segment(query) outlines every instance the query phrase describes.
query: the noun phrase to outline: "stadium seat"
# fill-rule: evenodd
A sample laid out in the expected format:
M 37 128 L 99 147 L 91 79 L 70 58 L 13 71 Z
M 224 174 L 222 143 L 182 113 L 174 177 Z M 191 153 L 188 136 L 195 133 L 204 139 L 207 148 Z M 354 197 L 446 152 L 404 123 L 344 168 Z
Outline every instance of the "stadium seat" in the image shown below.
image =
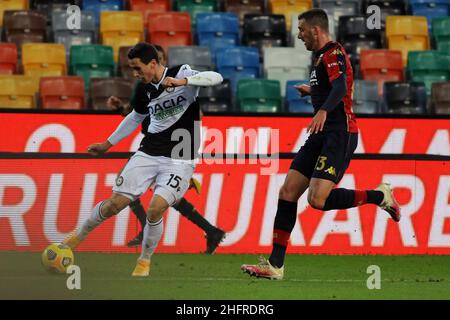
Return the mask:
M 404 81 L 404 75 L 401 51 L 396 50 L 377 49 L 379 50 L 361 50 L 360 57 L 360 72 L 363 80 L 369 80 L 378 81 L 378 91 L 380 96 L 382 95 L 383 83 L 386 81 Z
M 398 16 L 406 14 L 406 5 L 405 0 L 366 0 L 362 9 L 362 13 L 367 13 L 367 7 L 372 6 L 377 6 L 381 11 L 381 29 L 385 31 L 385 24 L 387 16 Z M 373 14 L 373 11 L 370 13 Z
M 169 46 L 175 46 L 192 45 L 191 19 L 189 14 L 185 12 L 167 12 L 165 13 L 152 13 L 148 15 L 148 26 L 147 41 L 151 43 L 153 42 L 157 43 L 167 51 Z
M 386 36 L 388 44 L 388 48 L 392 50 L 400 50 L 402 53 L 404 67 L 407 63 L 408 53 L 410 51 L 430 50 L 430 47 L 427 21 L 425 17 L 411 16 L 388 16 L 386 19 Z
M 22 62 L 24 74 L 27 75 L 36 77 L 47 76 L 61 76 L 66 75 L 66 54 L 64 45 L 51 43 L 24 43 L 22 46 Z
M 432 105 L 431 103 L 433 114 L 443 114 L 450 115 L 450 81 L 445 83 L 433 83 L 432 88 Z
M 16 45 L 13 43 L 0 43 L 0 74 L 7 74 L 11 75 L 16 73 L 17 71 L 17 66 L 18 54 Z
M 92 78 L 90 84 L 90 108 L 94 110 L 110 110 L 106 103 L 109 97 L 113 95 L 121 99 L 124 103 L 128 103 L 132 94 L 134 86 L 134 82 L 123 78 Z
M 280 85 L 278 81 L 274 80 L 260 79 L 241 79 L 238 83 L 237 98 L 239 105 L 239 110 L 242 112 L 269 112 L 274 113 L 281 112 L 282 108 L 280 89 Z
M 32 11 L 22 10 L 20 11 L 5 11 L 3 24 L 4 39 L 7 42 L 14 42 L 20 51 L 22 43 L 31 42 L 46 42 L 46 33 L 47 19 L 46 15 L 37 11 Z
M 409 0 L 409 7 L 410 5 L 412 15 L 419 16 L 424 16 L 427 18 L 429 30 L 433 29 L 432 28 L 432 19 L 439 17 L 445 17 L 449 15 L 449 4 L 448 0 Z
M 63 77 L 42 77 L 40 80 L 39 90 L 40 98 L 40 106 L 44 109 L 62 109 L 77 110 L 84 109 L 84 83 L 82 77 L 68 76 Z
M 440 51 L 443 43 L 450 43 L 450 17 L 446 17 L 444 18 L 434 18 L 432 21 L 432 26 L 434 42 L 437 44 L 437 47 Z
M 20 75 L 0 75 L 0 108 L 13 108 L 28 109 L 35 108 L 37 104 L 36 103 L 35 95 L 38 91 L 39 82 L 37 78 L 28 76 Z
M 292 18 L 293 13 L 297 15 L 301 13 L 311 9 L 313 5 L 311 0 L 269 0 L 269 12 L 273 14 L 281 14 L 285 16 L 286 22 L 287 31 L 291 30 Z
M 35 9 L 42 12 L 51 12 L 56 9 L 64 9 L 68 6 L 73 5 L 81 6 L 81 0 L 30 0 L 30 7 L 31 9 Z
M 278 80 L 280 83 L 280 94 L 284 96 L 286 89 L 286 81 L 300 79 L 309 79 L 309 72 L 311 57 L 310 53 L 303 53 L 295 48 L 264 48 L 264 71 L 267 79 Z
M 265 0 L 224 0 L 223 5 L 224 3 L 224 11 L 234 13 L 238 15 L 239 17 L 240 26 L 242 27 L 244 23 L 244 16 L 247 14 L 254 14 L 261 15 L 265 13 Z
M 166 12 L 171 11 L 171 0 L 129 0 L 130 10 L 135 11 L 139 11 L 143 13 L 144 21 L 145 25 L 149 24 L 148 23 L 148 14 L 153 13 L 162 12 Z
M 123 6 L 123 1 L 121 0 L 83 0 L 82 6 L 82 10 L 85 11 L 90 11 L 94 13 L 96 24 L 99 25 L 101 18 L 101 12 L 104 11 L 120 11 L 124 9 Z
M 128 53 L 132 46 L 125 46 L 119 48 L 119 52 L 118 71 L 119 75 L 127 79 L 133 80 L 135 79 L 133 75 L 133 69 L 129 66 L 128 61 Z
M 427 98 L 425 84 L 422 82 L 384 82 L 384 100 L 388 113 L 401 114 L 426 114 Z
M 197 14 L 197 21 L 196 28 L 198 43 L 201 46 L 208 46 L 213 56 L 215 55 L 216 50 L 239 45 L 239 20 L 237 15 L 233 13 L 226 13 L 218 12 L 216 13 L 201 13 Z
M 176 0 L 176 5 L 177 11 L 184 12 L 188 12 L 191 17 L 191 22 L 194 30 L 197 20 L 196 19 L 197 14 L 201 13 L 205 13 L 217 11 L 217 0 Z
M 24 10 L 28 9 L 28 0 L 2 0 L 4 1 L 0 1 L 0 28 L 3 24 L 3 20 L 4 12 L 8 10 Z
M 143 16 L 141 12 L 129 11 L 101 11 L 100 32 L 101 44 L 112 46 L 114 50 L 114 61 L 118 63 L 119 49 L 122 46 L 131 46 L 144 40 L 144 27 Z
M 69 29 L 67 26 L 67 20 L 69 16 L 66 11 L 60 10 L 56 10 L 52 12 L 52 28 L 53 32 L 54 42 L 64 44 L 67 53 L 69 54 L 71 45 L 78 45 L 91 44 L 96 42 L 96 31 L 95 18 L 93 13 L 89 12 L 81 11 L 81 16 L 80 23 L 81 29 Z
M 353 111 L 358 114 L 377 114 L 381 113 L 381 99 L 378 93 L 378 84 L 376 81 L 358 80 L 354 80 L 353 97 Z
M 318 7 L 325 10 L 329 16 L 334 22 L 334 27 L 337 28 L 339 27 L 339 18 L 342 16 L 353 16 L 359 13 L 361 4 L 359 0 L 318 0 Z
M 225 79 L 222 83 L 216 86 L 204 87 L 200 88 L 198 98 L 199 103 L 202 110 L 206 112 L 228 112 L 233 111 L 232 97 L 233 97 L 230 81 Z
M 309 96 L 302 97 L 294 86 L 305 84 L 309 85 L 309 80 L 290 80 L 286 82 L 286 96 L 285 96 L 287 111 L 295 113 L 313 113 L 314 109 L 311 101 L 311 97 Z
M 240 79 L 258 78 L 260 74 L 260 56 L 257 48 L 245 47 L 235 47 L 217 51 L 217 69 L 224 79 L 230 79 L 232 90 L 236 92 L 238 83 Z
M 285 19 L 284 15 L 259 15 L 249 14 L 244 17 L 243 37 L 242 42 L 246 46 L 258 47 L 262 54 L 262 48 L 267 47 L 277 47 L 286 46 L 287 42 L 286 27 Z
M 76 5 L 80 7 L 81 3 L 81 0 L 31 0 L 30 4 L 30 8 L 41 12 L 46 14 L 48 25 L 52 20 L 52 15 L 54 11 L 66 11 L 70 5 Z
M 359 57 L 360 50 L 370 48 L 379 48 L 381 45 L 381 41 L 380 34 L 379 30 L 374 29 L 372 30 L 367 28 L 367 22 L 366 17 L 362 15 L 356 16 L 341 16 L 339 19 L 338 35 L 339 35 L 338 39 L 343 45 L 347 52 L 355 54 Z
M 450 41 L 448 42 L 442 41 L 444 42 L 439 42 L 438 45 L 437 49 L 442 52 L 450 54 Z
M 114 74 L 113 48 L 109 46 L 95 45 L 75 45 L 71 47 L 70 56 L 70 74 L 72 75 L 83 76 L 86 91 L 89 87 L 90 77 L 112 77 Z
M 433 82 L 444 82 L 450 80 L 450 55 L 439 51 L 413 51 L 408 53 L 408 62 L 407 71 L 409 79 L 420 82 L 424 82 L 427 90 L 427 95 L 431 95 L 431 86 Z
M 168 64 L 170 67 L 178 65 L 186 64 L 190 65 L 191 69 L 201 71 L 213 70 L 213 65 L 211 55 L 209 48 L 205 47 L 195 46 L 180 46 L 176 47 L 169 47 L 168 54 Z

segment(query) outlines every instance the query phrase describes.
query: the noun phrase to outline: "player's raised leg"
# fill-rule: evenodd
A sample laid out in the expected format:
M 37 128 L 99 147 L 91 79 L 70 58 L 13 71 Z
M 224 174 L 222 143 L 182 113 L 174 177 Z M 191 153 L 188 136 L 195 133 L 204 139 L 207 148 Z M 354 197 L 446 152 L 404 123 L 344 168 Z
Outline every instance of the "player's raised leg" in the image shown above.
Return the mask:
M 317 178 L 312 178 L 308 195 L 308 202 L 313 208 L 324 211 L 339 209 L 346 209 L 359 206 L 366 204 L 374 204 L 379 206 L 389 213 L 393 220 L 397 222 L 400 220 L 400 208 L 388 183 L 382 183 L 374 190 L 354 190 L 342 188 L 334 188 L 335 184 L 334 182 L 328 180 Z
M 284 273 L 284 263 L 285 255 L 289 239 L 297 218 L 297 206 L 298 200 L 308 187 L 309 179 L 297 170 L 290 169 L 287 175 L 284 183 L 280 190 L 277 210 L 274 223 L 273 240 L 273 245 L 271 254 L 269 258 L 260 257 L 259 263 L 255 265 L 249 265 L 245 264 L 241 266 L 241 270 L 253 276 L 279 280 L 283 279 Z
M 104 221 L 110 217 L 119 213 L 123 209 L 128 206 L 131 201 L 130 199 L 118 193 L 113 193 L 111 197 L 105 200 L 98 203 L 92 210 L 90 217 L 85 221 L 81 227 L 77 229 L 73 232 L 65 239 L 62 242 L 68 246 L 73 249 L 77 247 L 88 235 L 92 231 L 99 225 Z

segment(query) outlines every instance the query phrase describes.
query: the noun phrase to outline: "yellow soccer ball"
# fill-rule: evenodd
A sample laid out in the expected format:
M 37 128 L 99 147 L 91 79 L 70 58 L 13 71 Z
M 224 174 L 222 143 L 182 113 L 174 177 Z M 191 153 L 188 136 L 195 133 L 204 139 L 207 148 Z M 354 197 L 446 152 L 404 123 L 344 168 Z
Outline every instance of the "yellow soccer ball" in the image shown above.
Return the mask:
M 58 243 L 53 243 L 47 247 L 41 255 L 41 259 L 42 263 L 46 270 L 57 273 L 66 273 L 67 268 L 74 263 L 74 256 L 71 248 L 64 244 Z

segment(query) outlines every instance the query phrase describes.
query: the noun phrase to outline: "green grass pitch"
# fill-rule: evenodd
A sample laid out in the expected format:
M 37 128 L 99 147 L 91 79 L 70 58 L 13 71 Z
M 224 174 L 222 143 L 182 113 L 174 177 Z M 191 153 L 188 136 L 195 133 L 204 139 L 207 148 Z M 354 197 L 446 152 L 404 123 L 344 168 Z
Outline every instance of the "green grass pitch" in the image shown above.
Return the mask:
M 198 254 L 157 254 L 153 256 L 151 275 L 147 278 L 132 278 L 130 274 L 134 266 L 137 254 L 75 253 L 75 262 L 81 269 L 81 290 L 68 290 L 66 286 L 68 275 L 49 274 L 40 265 L 40 253 L 0 252 L 0 299 L 164 299 L 187 300 L 205 299 L 209 300 L 236 299 L 254 300 L 279 299 L 450 299 L 450 256 L 338 256 L 316 255 L 288 255 L 286 259 L 285 279 L 280 281 L 252 278 L 240 271 L 240 264 L 257 262 L 257 255 L 226 255 L 220 254 L 209 256 Z M 381 289 L 369 290 L 365 284 L 369 275 L 366 268 L 371 265 L 378 265 L 381 270 Z

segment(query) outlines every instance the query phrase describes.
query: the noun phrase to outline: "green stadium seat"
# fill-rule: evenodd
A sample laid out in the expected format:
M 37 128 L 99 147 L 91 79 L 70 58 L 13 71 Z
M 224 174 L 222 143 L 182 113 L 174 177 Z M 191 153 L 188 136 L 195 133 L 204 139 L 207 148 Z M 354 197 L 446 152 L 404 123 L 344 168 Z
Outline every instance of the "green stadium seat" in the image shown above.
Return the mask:
M 89 88 L 90 77 L 112 77 L 114 74 L 114 62 L 113 49 L 111 46 L 95 45 L 75 45 L 71 47 L 70 56 L 70 75 L 83 76 L 86 92 Z
M 436 46 L 440 51 L 440 47 L 444 44 L 448 44 L 446 46 L 448 49 L 450 42 L 450 17 L 442 17 L 438 18 L 434 18 L 432 21 L 433 38 L 436 44 Z
M 238 83 L 237 95 L 240 111 L 245 112 L 281 112 L 282 101 L 279 81 L 275 80 L 259 79 L 241 79 Z
M 408 54 L 408 59 L 407 72 L 410 79 L 414 81 L 425 83 L 427 95 L 431 95 L 431 87 L 433 82 L 444 82 L 449 80 L 450 72 L 450 54 L 443 53 L 438 51 L 410 51 Z
M 176 0 L 176 5 L 177 11 L 184 12 L 188 12 L 191 17 L 192 26 L 195 26 L 196 22 L 196 16 L 198 13 L 211 12 L 217 11 L 217 0 Z
M 439 42 L 437 45 L 438 52 L 439 51 L 443 52 L 449 54 L 450 54 L 450 41 L 448 42 Z

